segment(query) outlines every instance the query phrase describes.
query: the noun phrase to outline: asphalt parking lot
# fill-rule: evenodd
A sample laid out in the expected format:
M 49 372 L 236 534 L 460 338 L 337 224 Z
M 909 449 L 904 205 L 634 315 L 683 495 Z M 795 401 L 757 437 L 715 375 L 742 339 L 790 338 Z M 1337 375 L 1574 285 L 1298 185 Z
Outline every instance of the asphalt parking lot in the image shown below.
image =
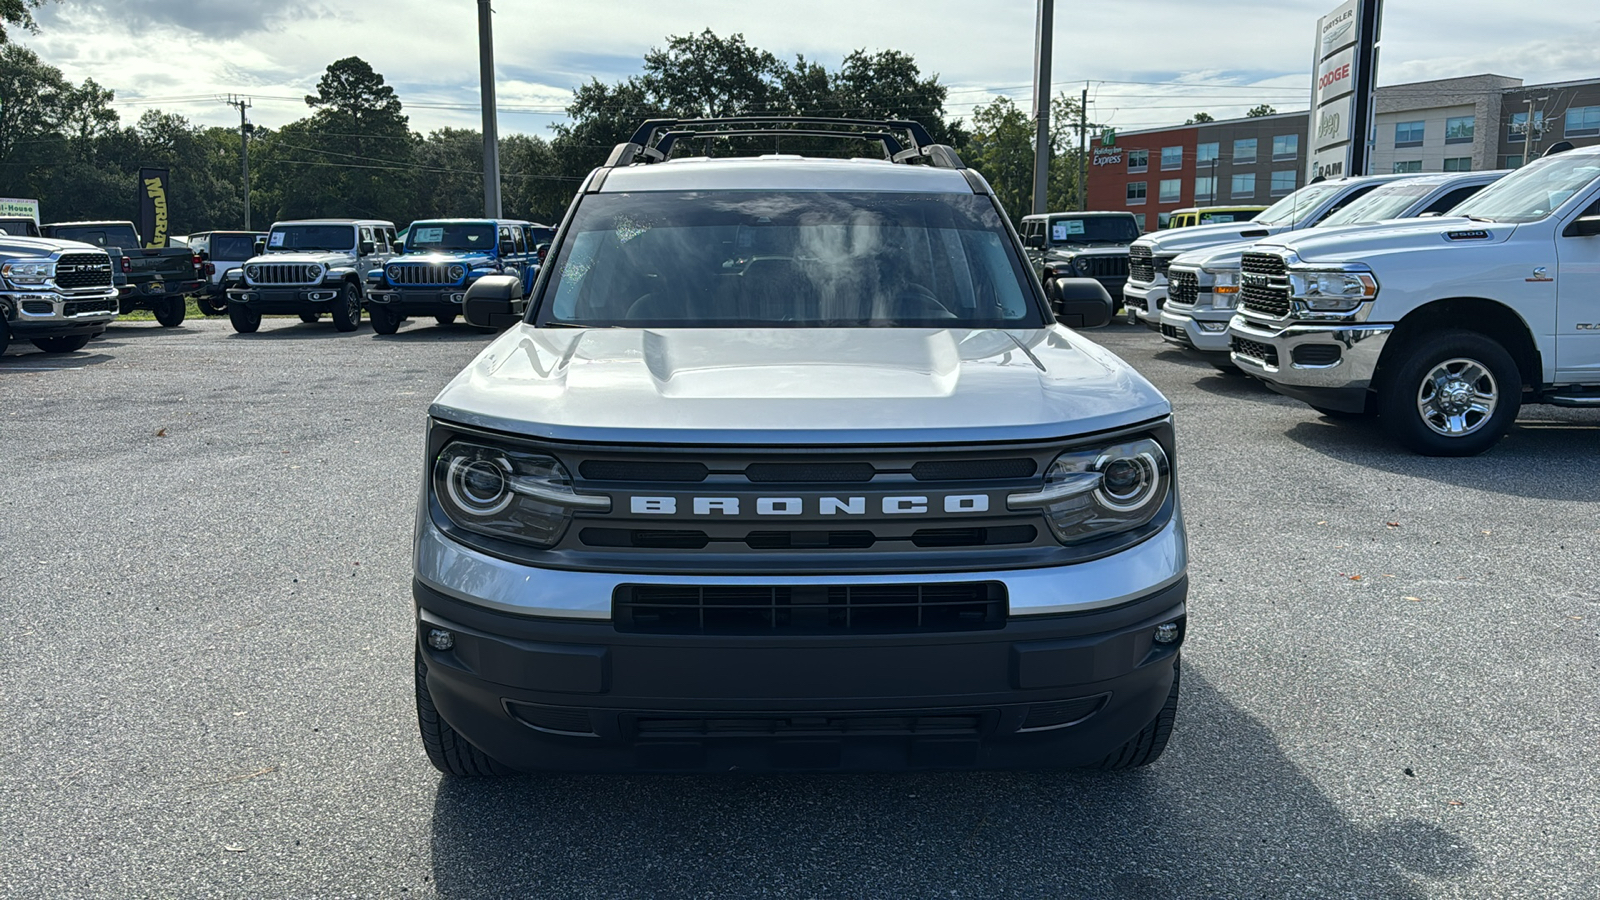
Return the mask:
M 486 342 L 477 331 L 412 323 L 392 338 L 270 319 L 258 335 L 234 335 L 224 320 L 119 324 L 79 354 L 47 358 L 24 344 L 0 358 L 0 724 L 0 894 L 9 897 L 501 897 L 1600 897 L 1600 587 L 1600 413 L 1533 408 L 1496 449 L 1478 459 L 1420 459 L 1387 442 L 1379 423 L 1333 422 L 1250 381 L 1183 358 L 1144 329 L 1116 325 L 1095 334 L 1165 390 L 1178 411 L 1180 483 L 1190 528 L 1192 593 L 1179 724 L 1164 759 L 1143 771 L 760 777 L 531 777 L 492 781 L 451 781 L 428 766 L 416 734 L 411 684 L 409 547 L 427 402 Z

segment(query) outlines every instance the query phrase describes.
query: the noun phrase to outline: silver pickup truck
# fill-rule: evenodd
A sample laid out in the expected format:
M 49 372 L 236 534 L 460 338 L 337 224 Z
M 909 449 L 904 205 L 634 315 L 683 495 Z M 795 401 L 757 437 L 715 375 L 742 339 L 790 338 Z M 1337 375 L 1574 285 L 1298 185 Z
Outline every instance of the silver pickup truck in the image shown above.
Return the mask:
M 522 317 L 512 311 L 522 289 L 513 277 L 485 276 L 468 291 L 463 313 L 474 326 L 509 327 L 440 393 L 431 407 L 414 557 L 417 713 L 424 746 L 436 767 L 455 776 L 538 770 L 707 771 L 1141 766 L 1160 756 L 1175 722 L 1186 615 L 1187 555 L 1175 477 L 1171 405 L 1136 370 L 1057 321 L 989 184 L 916 123 L 779 120 L 780 133 L 882 141 L 887 162 L 781 156 L 674 161 L 671 145 L 742 139 L 753 125 L 743 120 L 650 121 L 582 184 Z M 1063 313 L 1104 325 L 1111 313 L 1098 283 Z
M 111 258 L 104 250 L 79 242 L 5 235 L 0 235 L 0 355 L 14 338 L 27 339 L 44 352 L 59 353 L 78 351 L 93 337 L 104 332 L 108 324 L 116 318 L 119 308 Z

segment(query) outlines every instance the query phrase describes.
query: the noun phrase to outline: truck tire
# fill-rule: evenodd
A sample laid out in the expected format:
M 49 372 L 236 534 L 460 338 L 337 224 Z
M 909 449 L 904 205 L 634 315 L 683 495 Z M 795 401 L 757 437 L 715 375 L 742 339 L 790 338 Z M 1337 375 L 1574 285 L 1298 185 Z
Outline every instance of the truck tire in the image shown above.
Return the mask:
M 237 333 L 250 334 L 258 331 L 261 321 L 261 314 L 255 310 L 241 304 L 229 304 L 228 313 L 232 326 Z
M 299 318 L 303 323 L 310 324 L 315 324 L 319 322 L 321 317 L 321 313 L 312 312 L 314 313 L 300 313 Z
M 433 704 L 426 681 L 427 665 L 419 649 L 415 649 L 415 688 L 418 723 L 422 741 L 430 762 L 442 773 L 460 777 L 478 777 L 510 775 L 512 771 L 463 739 L 439 715 Z
M 383 305 L 375 305 L 368 309 L 368 317 L 375 333 L 386 335 L 391 335 L 397 332 L 405 317 L 400 312 Z
M 443 315 L 435 316 L 436 323 L 441 326 L 448 326 L 454 324 L 457 318 L 456 314 L 452 313 Z
M 341 332 L 350 332 L 359 328 L 361 321 L 361 295 L 355 285 L 349 282 L 343 282 L 340 293 L 331 310 L 331 319 L 336 329 Z
M 157 301 L 153 305 L 154 316 L 160 325 L 170 328 L 178 326 L 184 321 L 186 314 L 186 300 L 182 297 L 172 297 Z
M 1430 456 L 1472 456 L 1493 447 L 1511 425 L 1520 409 L 1522 386 L 1521 373 L 1509 352 L 1494 339 L 1475 331 L 1451 330 L 1431 335 L 1406 348 L 1378 396 L 1380 415 L 1402 444 L 1419 454 Z
M 1130 769 L 1148 765 L 1156 761 L 1162 754 L 1169 740 L 1174 725 L 1180 691 L 1181 659 L 1174 659 L 1172 684 L 1164 706 L 1142 730 L 1120 748 L 1105 757 L 1098 765 L 1099 769 L 1110 771 Z
M 92 335 L 80 334 L 67 336 L 31 338 L 31 342 L 40 350 L 47 353 L 68 353 L 80 350 L 90 341 Z
M 227 305 L 225 300 L 202 295 L 196 298 L 197 306 L 203 314 L 209 317 L 223 316 L 227 314 Z
M 0 355 L 3 355 L 10 341 L 10 334 L 9 329 L 4 320 L 0 317 Z

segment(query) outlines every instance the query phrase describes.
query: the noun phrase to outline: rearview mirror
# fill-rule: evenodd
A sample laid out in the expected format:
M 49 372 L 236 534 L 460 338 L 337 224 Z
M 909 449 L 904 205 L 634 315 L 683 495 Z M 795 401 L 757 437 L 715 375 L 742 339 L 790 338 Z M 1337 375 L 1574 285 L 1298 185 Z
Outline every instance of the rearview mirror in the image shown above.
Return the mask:
M 490 275 L 480 278 L 469 287 L 463 301 L 463 314 L 468 324 L 476 327 L 498 330 L 512 326 L 521 322 L 522 280 L 514 276 Z
M 1114 305 L 1111 296 L 1097 280 L 1090 278 L 1061 278 L 1052 280 L 1046 287 L 1046 293 L 1058 322 L 1070 328 L 1093 328 L 1105 326 L 1111 321 Z

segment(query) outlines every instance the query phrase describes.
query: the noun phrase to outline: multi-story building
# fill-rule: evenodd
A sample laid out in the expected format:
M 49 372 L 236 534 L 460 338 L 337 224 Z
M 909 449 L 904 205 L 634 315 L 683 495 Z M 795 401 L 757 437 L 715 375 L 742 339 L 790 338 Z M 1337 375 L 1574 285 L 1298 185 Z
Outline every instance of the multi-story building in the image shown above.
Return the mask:
M 1562 140 L 1578 146 L 1600 143 L 1600 79 L 1526 86 L 1518 78 L 1487 74 L 1381 87 L 1377 91 L 1371 173 L 1465 171 L 1518 167 L 1529 149 L 1535 156 Z M 1087 187 L 1088 209 L 1132 211 L 1147 231 L 1158 227 L 1170 211 L 1189 206 L 1268 205 L 1305 183 L 1308 113 L 1298 112 L 1116 133 L 1112 145 L 1096 139 L 1092 148 Z M 1533 125 L 1531 137 L 1527 128 L 1531 102 Z

